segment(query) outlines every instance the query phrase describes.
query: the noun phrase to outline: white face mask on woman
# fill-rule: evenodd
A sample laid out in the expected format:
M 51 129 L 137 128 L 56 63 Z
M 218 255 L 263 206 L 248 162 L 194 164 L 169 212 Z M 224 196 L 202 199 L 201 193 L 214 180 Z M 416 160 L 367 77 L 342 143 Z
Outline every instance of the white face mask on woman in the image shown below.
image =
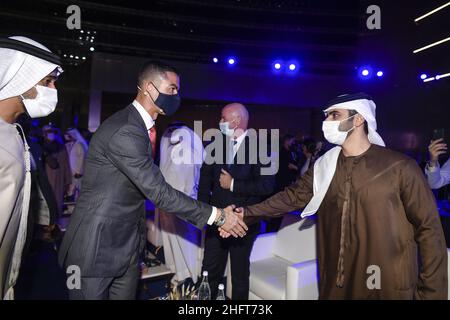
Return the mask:
M 343 120 L 337 121 L 323 121 L 322 130 L 324 134 L 325 139 L 332 144 L 341 145 L 343 144 L 349 132 L 354 129 L 354 126 L 348 130 L 346 131 L 341 131 L 340 132 L 339 127 L 342 121 L 346 121 L 351 118 L 355 116 L 356 114 L 354 115 L 349 117 Z
M 37 94 L 36 98 L 32 99 L 27 99 L 20 95 L 20 96 L 28 114 L 32 118 L 36 118 L 43 117 L 47 116 L 52 113 L 55 109 L 58 101 L 57 90 L 53 88 L 49 88 L 41 85 L 36 85 Z

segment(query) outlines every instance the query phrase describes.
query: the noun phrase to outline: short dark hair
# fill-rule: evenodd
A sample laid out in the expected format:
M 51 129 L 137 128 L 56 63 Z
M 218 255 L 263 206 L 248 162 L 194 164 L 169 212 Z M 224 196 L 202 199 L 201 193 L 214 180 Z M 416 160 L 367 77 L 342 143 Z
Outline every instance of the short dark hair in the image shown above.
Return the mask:
M 178 75 L 179 77 L 179 73 L 174 67 L 160 61 L 152 60 L 150 60 L 145 63 L 141 68 L 138 75 L 138 85 L 142 85 L 142 84 L 145 80 L 154 79 L 158 76 L 166 77 L 165 73 L 168 72 L 172 72 Z
M 291 134 L 287 134 L 283 136 L 282 141 L 283 145 L 286 141 L 296 138 Z
M 368 125 L 366 119 L 364 122 L 364 130 L 366 134 L 367 136 L 369 132 L 368 129 Z M 358 112 L 355 110 L 349 110 L 349 116 L 352 116 L 357 114 Z
M 313 139 L 309 138 L 307 138 L 303 141 L 302 145 L 305 146 L 306 149 L 309 153 L 314 154 L 316 149 L 316 143 Z

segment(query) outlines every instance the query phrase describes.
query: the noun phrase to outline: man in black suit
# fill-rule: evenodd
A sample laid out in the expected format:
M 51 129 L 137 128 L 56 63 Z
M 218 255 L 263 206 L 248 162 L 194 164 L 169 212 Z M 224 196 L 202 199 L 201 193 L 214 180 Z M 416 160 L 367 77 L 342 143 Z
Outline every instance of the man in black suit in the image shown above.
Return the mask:
M 248 111 L 242 104 L 232 103 L 223 108 L 219 125 L 224 136 L 224 162 L 210 164 L 204 163 L 201 170 L 198 195 L 199 200 L 220 207 L 232 204 L 254 204 L 271 195 L 275 188 L 275 176 L 261 174 L 262 165 L 255 148 L 250 147 L 250 143 L 257 143 L 257 149 L 262 146 L 250 138 L 247 129 L 249 117 Z M 237 239 L 230 238 L 226 239 L 221 238 L 217 229 L 208 226 L 206 232 L 204 255 L 202 269 L 208 271 L 208 278 L 211 288 L 211 298 L 216 298 L 218 285 L 222 279 L 226 266 L 228 254 L 230 252 L 232 284 L 232 300 L 243 300 L 248 299 L 250 266 L 249 257 L 256 237 L 259 231 L 259 222 L 250 226 L 245 237 Z
M 233 206 L 221 209 L 196 201 L 172 188 L 165 181 L 157 166 L 153 163 L 149 132 L 153 126 L 158 114 L 171 115 L 178 109 L 180 103 L 179 90 L 179 75 L 173 67 L 157 62 L 147 62 L 140 71 L 138 81 L 138 94 L 133 103 L 112 116 L 103 123 L 92 138 L 85 164 L 85 171 L 82 190 L 59 252 L 59 263 L 76 275 L 78 270 L 81 275 L 81 286 L 77 285 L 76 278 L 71 284 L 69 294 L 71 299 L 131 299 L 135 298 L 138 281 L 140 277 L 138 259 L 145 243 L 145 198 L 149 199 L 159 208 L 167 212 L 176 212 L 179 217 L 200 228 L 209 223 L 230 230 L 234 236 L 244 236 L 246 227 L 240 216 L 233 212 Z
M 57 203 L 45 170 L 45 164 L 43 158 L 43 151 L 41 145 L 29 138 L 29 144 L 31 155 L 32 181 L 32 185 L 30 203 L 30 213 L 28 217 L 29 224 L 27 230 L 27 243 L 25 247 L 27 248 L 33 234 L 35 225 L 39 226 L 39 233 L 43 229 L 48 230 L 49 228 L 57 223 L 58 211 Z

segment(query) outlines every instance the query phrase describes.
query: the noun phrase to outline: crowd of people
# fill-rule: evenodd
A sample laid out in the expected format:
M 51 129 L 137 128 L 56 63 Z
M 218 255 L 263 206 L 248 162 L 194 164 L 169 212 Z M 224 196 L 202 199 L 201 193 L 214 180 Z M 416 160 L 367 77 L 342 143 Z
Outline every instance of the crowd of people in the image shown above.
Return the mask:
M 31 201 L 31 203 L 38 203 L 38 207 L 33 209 L 40 211 L 39 218 L 35 224 L 37 228 L 36 236 L 44 240 L 54 242 L 61 238 L 61 229 L 65 229 L 62 220 L 63 214 L 68 212 L 68 204 L 76 203 L 81 189 L 81 182 L 84 170 L 84 163 L 88 150 L 88 142 L 78 129 L 70 127 L 62 134 L 60 129 L 51 123 L 41 126 L 32 127 L 25 121 L 18 122 L 24 122 L 23 127 L 30 146 L 31 156 L 32 184 L 40 183 L 39 187 L 30 188 L 32 199 L 43 199 L 51 205 L 45 205 L 41 202 Z M 34 215 L 29 215 L 30 220 Z M 29 226 L 30 230 L 34 226 Z
M 258 160 L 252 162 L 248 124 L 251 116 L 243 104 L 231 103 L 224 106 L 217 122 L 222 138 L 223 162 L 213 163 L 206 161 L 212 152 L 188 126 L 182 123 L 171 124 L 161 137 L 159 167 L 155 158 L 157 140 L 155 126 L 158 116 L 174 115 L 180 105 L 178 72 L 172 67 L 154 60 L 145 64 L 139 72 L 136 98 L 132 103 L 105 121 L 89 142 L 76 127 L 62 131 L 53 124 L 44 125 L 40 130 L 24 130 L 16 123 L 19 115 L 25 112 L 30 118 L 44 117 L 55 110 L 57 102 L 55 82 L 62 71 L 58 57 L 41 44 L 22 36 L 0 40 L 0 202 L 5 207 L 0 216 L 0 291 L 2 299 L 12 299 L 26 243 L 37 234 L 47 241 L 56 241 L 60 232 L 57 224 L 64 211 L 64 203 L 77 203 L 59 249 L 59 262 L 63 269 L 75 265 L 81 269 L 81 286 L 68 291 L 71 299 L 134 299 L 140 277 L 139 262 L 145 244 L 145 199 L 153 201 L 159 218 L 166 263 L 174 274 L 173 282 L 179 284 L 189 278 L 196 283 L 201 271 L 208 271 L 212 298 L 216 297 L 218 285 L 222 282 L 229 255 L 232 280 L 232 299 L 248 300 L 251 250 L 265 218 L 267 233 L 279 230 L 282 214 L 303 209 L 302 217 L 319 213 L 318 231 L 319 285 L 320 299 L 376 298 L 387 299 L 447 298 L 447 255 L 444 237 L 431 188 L 442 188 L 450 182 L 450 163 L 440 165 L 439 156 L 446 154 L 447 146 L 443 138 L 430 142 L 429 160 L 423 172 L 411 158 L 385 148 L 383 140 L 376 130 L 375 103 L 367 94 L 343 95 L 332 101 L 326 106 L 323 130 L 326 141 L 336 146 L 328 150 L 320 140 L 287 134 L 280 140 L 278 173 L 262 174 L 265 164 Z M 384 268 L 382 289 L 374 293 L 365 288 L 366 261 L 376 261 Z M 184 162 L 179 159 L 193 156 L 202 162 Z M 408 274 L 399 280 L 398 269 Z M 409 250 L 408 258 L 404 257 L 403 250 Z

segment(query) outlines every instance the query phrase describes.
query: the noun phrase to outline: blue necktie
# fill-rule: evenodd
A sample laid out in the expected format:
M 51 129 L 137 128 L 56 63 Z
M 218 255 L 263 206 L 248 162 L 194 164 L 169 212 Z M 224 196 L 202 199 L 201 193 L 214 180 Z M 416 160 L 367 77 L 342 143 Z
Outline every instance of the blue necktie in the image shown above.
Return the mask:
M 229 145 L 228 143 L 229 148 L 227 156 L 228 156 L 226 165 L 228 169 L 230 168 L 233 163 L 234 157 L 234 147 L 237 143 L 237 141 L 235 140 L 230 140 Z

